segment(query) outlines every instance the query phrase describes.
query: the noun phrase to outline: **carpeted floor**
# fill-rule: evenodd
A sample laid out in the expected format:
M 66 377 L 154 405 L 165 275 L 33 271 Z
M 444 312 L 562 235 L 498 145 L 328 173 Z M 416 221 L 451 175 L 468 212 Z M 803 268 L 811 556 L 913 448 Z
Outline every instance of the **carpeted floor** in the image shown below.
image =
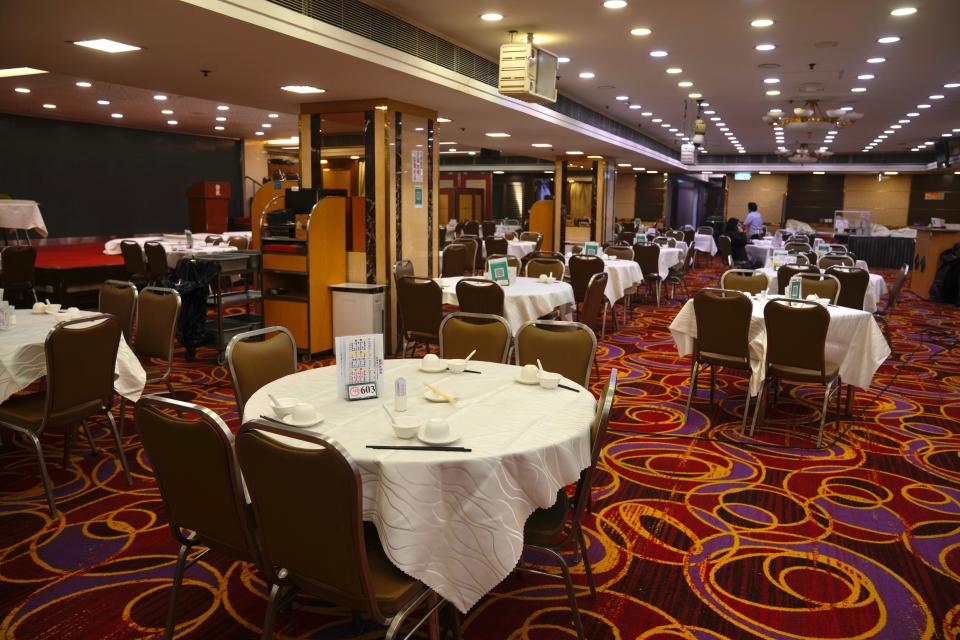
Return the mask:
M 788 386 L 764 428 L 751 438 L 738 433 L 746 380 L 735 373 L 719 375 L 718 406 L 708 406 L 705 388 L 687 421 L 682 414 L 689 380 L 689 360 L 678 358 L 667 328 L 680 304 L 639 305 L 630 325 L 601 343 L 600 359 L 602 374 L 617 366 L 622 376 L 591 515 L 585 523 L 600 592 L 593 602 L 585 591 L 579 600 L 590 640 L 704 640 L 768 638 L 881 638 L 895 640 L 960 637 L 960 348 L 957 343 L 960 310 L 926 303 L 907 293 L 892 325 L 895 354 L 879 371 L 869 392 L 859 392 L 853 420 L 844 420 L 840 435 L 828 426 L 828 448 L 812 449 L 820 388 Z M 94 459 L 81 447 L 68 470 L 58 464 L 61 438 L 53 433 L 44 439 L 62 518 L 51 522 L 44 504 L 33 457 L 6 438 L 0 450 L 0 638 L 22 639 L 156 638 L 163 623 L 176 551 L 138 437 L 129 429 L 124 444 L 136 477 L 130 490 L 118 473 L 105 430 L 96 433 L 107 454 Z M 264 584 L 249 566 L 209 556 L 188 571 L 179 614 L 183 638 L 256 638 L 264 610 Z M 470 612 L 463 625 L 467 640 L 544 640 L 574 637 L 561 587 L 548 579 L 510 577 Z M 280 616 L 277 638 L 378 638 L 383 631 L 356 632 L 345 612 L 307 599 Z M 177 397 L 208 405 L 237 427 L 228 372 L 208 361 L 176 364 Z M 715 283 L 717 269 L 704 269 L 692 276 L 698 286 Z M 582 570 L 574 568 L 575 579 L 584 586 Z

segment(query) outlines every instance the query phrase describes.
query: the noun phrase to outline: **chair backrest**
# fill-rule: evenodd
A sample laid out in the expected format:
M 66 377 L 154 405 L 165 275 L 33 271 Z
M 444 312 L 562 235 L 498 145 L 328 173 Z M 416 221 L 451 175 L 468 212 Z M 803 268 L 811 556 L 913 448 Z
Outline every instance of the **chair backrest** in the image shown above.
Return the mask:
M 218 235 L 207 235 L 205 238 L 205 243 L 215 246 L 222 244 L 224 240 L 222 236 Z
M 180 296 L 175 289 L 157 287 L 145 287 L 140 293 L 137 304 L 136 327 L 133 349 L 138 356 L 164 358 L 170 364 L 174 345 L 174 337 L 181 306 Z
M 542 251 L 536 250 L 525 255 L 522 260 L 523 262 L 538 258 L 544 258 L 558 260 L 562 263 L 566 264 L 566 259 L 564 255 L 558 252 L 550 251 Z
M 659 263 L 660 247 L 655 244 L 636 244 L 634 248 L 635 259 L 645 277 L 659 276 Z
M 732 242 L 729 236 L 725 235 L 720 235 L 716 240 L 717 254 L 724 263 L 730 263 L 732 256 L 733 249 Z
M 537 320 L 527 322 L 516 333 L 516 359 L 518 365 L 536 364 L 538 357 L 547 371 L 560 373 L 567 378 L 587 387 L 596 351 L 597 340 L 593 330 L 585 324 L 575 322 Z
M 35 268 L 37 252 L 33 246 L 25 245 L 12 245 L 4 248 L 0 254 L 0 282 L 4 285 L 18 285 L 22 287 L 32 287 L 35 281 Z
M 569 268 L 570 282 L 573 289 L 575 300 L 578 302 L 583 302 L 587 287 L 591 279 L 595 274 L 604 272 L 605 265 L 603 259 L 598 256 L 575 255 L 571 257 L 568 264 Z
M 413 262 L 410 260 L 400 260 L 395 263 L 393 271 L 394 277 L 394 284 L 398 278 L 406 276 L 414 276 L 415 274 Z
M 116 363 L 121 333 L 120 326 L 116 318 L 110 315 L 96 315 L 90 317 L 59 323 L 50 330 L 45 339 L 46 372 L 47 387 L 45 405 L 45 416 L 43 426 L 71 421 L 78 421 L 112 404 Z
M 807 265 L 811 264 L 808 257 L 806 253 L 802 252 L 795 251 L 789 253 L 795 256 L 795 265 Z
M 604 250 L 607 255 L 611 255 L 623 260 L 634 260 L 634 252 L 632 246 L 610 246 Z
M 463 233 L 467 235 L 471 235 L 479 237 L 480 233 L 480 226 L 478 222 L 474 220 L 468 220 L 464 222 Z
M 542 247 L 543 239 L 542 235 L 538 232 L 533 232 L 527 231 L 521 233 L 520 238 L 521 241 L 533 241 L 536 243 L 535 250 L 540 251 Z
M 818 259 L 817 266 L 821 269 L 827 269 L 836 266 L 843 266 L 854 267 L 856 264 L 855 260 L 846 254 L 837 254 L 829 253 Z
M 883 312 L 885 314 L 889 314 L 895 306 L 898 299 L 906 278 L 909 272 L 909 265 L 904 262 L 899 271 L 895 283 L 888 298 L 886 306 Z
M 684 232 L 681 230 L 668 230 L 666 233 L 667 236 L 672 238 L 677 241 L 684 241 Z
M 465 312 L 498 315 L 502 316 L 504 311 L 504 292 L 502 287 L 497 283 L 490 280 L 479 278 L 465 278 L 457 282 L 456 287 L 457 298 L 460 310 Z
M 826 269 L 825 273 L 834 277 L 839 281 L 840 289 L 836 304 L 850 308 L 863 310 L 863 306 L 866 292 L 869 285 L 869 273 L 865 270 L 854 267 L 834 266 Z
M 815 273 L 819 274 L 819 270 L 816 266 L 810 265 L 799 265 L 801 264 L 791 265 L 781 265 L 777 271 L 778 293 L 783 295 L 790 280 L 795 275 L 799 273 Z
M 227 245 L 236 247 L 238 250 L 243 251 L 247 250 L 249 246 L 249 239 L 244 236 L 231 236 L 227 241 Z
M 484 238 L 484 242 L 487 255 L 498 254 L 508 254 L 508 241 L 503 238 L 496 238 L 491 235 Z
M 596 465 L 602 450 L 613 404 L 618 376 L 618 371 L 615 367 L 610 372 L 608 379 L 601 392 L 598 400 L 594 423 L 591 426 L 591 464 Z
M 440 325 L 440 358 L 464 358 L 476 349 L 473 360 L 506 363 L 512 335 L 509 325 L 504 317 L 497 315 L 459 312 L 446 315 Z
M 166 250 L 162 244 L 158 242 L 152 241 L 144 243 L 144 251 L 146 255 L 148 275 L 154 278 L 165 277 L 169 270 L 167 262 Z
M 807 253 L 812 251 L 812 247 L 806 242 L 799 242 L 795 240 L 791 240 L 790 242 L 785 242 L 784 249 L 788 251 L 799 251 Z
M 497 226 L 497 223 L 493 221 L 483 221 L 481 225 L 482 232 L 484 237 L 491 237 L 495 235 Z
M 697 292 L 693 301 L 697 327 L 696 351 L 698 356 L 702 355 L 708 358 L 715 355 L 737 358 L 745 365 L 749 366 L 749 336 L 753 305 L 749 297 L 743 292 L 724 289 L 704 288 Z
M 517 238 L 517 234 L 513 231 L 506 231 L 504 234 L 504 238 L 509 241 L 510 240 L 514 240 Z
M 628 245 L 632 245 L 634 243 L 636 236 L 636 232 L 632 231 L 622 231 L 617 234 L 617 241 L 624 244 Z
M 287 328 L 280 326 L 273 326 L 236 334 L 229 342 L 226 349 L 225 356 L 233 384 L 239 415 L 242 419 L 243 410 L 248 399 L 258 390 L 267 384 L 280 378 L 297 372 L 297 352 L 295 339 Z
M 584 294 L 580 317 L 588 325 L 599 325 L 604 311 L 604 292 L 608 282 L 609 274 L 604 271 L 592 275 L 589 280 Z
M 809 371 L 825 373 L 825 348 L 830 319 L 828 310 L 819 304 L 805 301 L 776 299 L 767 302 L 764 308 L 764 317 L 767 341 L 766 361 L 768 368 L 772 365 L 797 368 Z
M 213 411 L 198 405 L 155 396 L 144 396 L 138 401 L 134 410 L 135 424 L 156 479 L 174 537 L 182 543 L 186 542 L 185 530 L 194 532 L 201 544 L 225 551 L 236 558 L 258 562 L 259 554 L 244 499 L 244 489 L 234 451 L 231 430 Z
M 121 253 L 123 257 L 125 270 L 129 276 L 137 275 L 142 276 L 147 275 L 147 267 L 144 255 L 143 249 L 140 244 L 132 240 L 123 240 L 120 244 Z
M 138 291 L 135 285 L 131 282 L 112 280 L 107 280 L 100 286 L 98 308 L 101 313 L 108 313 L 115 316 L 121 328 L 124 339 L 129 343 L 131 339 L 134 318 L 138 297 Z
M 441 277 L 462 277 L 468 269 L 468 265 L 471 248 L 468 245 L 455 241 L 449 244 L 443 249 L 441 259 Z
M 380 617 L 366 555 L 362 517 L 362 484 L 358 467 L 336 443 L 311 432 L 260 421 L 252 421 L 242 425 L 236 437 L 236 452 L 244 480 L 249 491 L 268 581 L 275 583 L 288 581 L 311 594 L 353 610 L 374 612 Z M 269 434 L 277 434 L 310 444 L 310 449 L 282 442 Z M 297 488 L 310 487 L 310 499 L 306 502 Z
M 553 277 L 559 280 L 563 279 L 565 271 L 564 263 L 556 259 L 540 258 L 535 258 L 528 261 L 524 268 L 524 274 L 526 277 L 537 278 L 542 274 L 553 275 Z
M 826 246 L 828 249 L 828 253 L 835 254 L 846 255 L 849 251 L 847 246 L 842 244 L 827 244 Z
M 477 239 L 473 237 L 462 236 L 455 239 L 452 244 L 458 244 L 466 246 L 466 257 L 465 257 L 467 269 L 471 271 L 474 269 L 475 262 L 479 251 L 479 245 Z
M 812 294 L 822 298 L 826 298 L 830 300 L 831 304 L 836 304 L 841 290 L 841 285 L 839 281 L 835 276 L 816 273 L 800 273 L 792 276 L 791 281 L 795 278 L 800 280 L 800 285 L 801 297 L 806 298 L 806 296 Z
M 653 239 L 654 243 L 662 247 L 666 247 L 669 246 L 669 238 L 665 236 L 658 236 Z
M 398 307 L 400 311 L 404 330 L 408 333 L 413 333 L 425 336 L 437 336 L 442 316 L 442 291 L 439 285 L 432 279 L 409 276 L 398 278 L 397 287 Z
M 690 228 L 682 230 L 683 236 L 683 241 L 690 245 L 694 241 L 696 233 L 694 229 Z M 712 235 L 712 228 L 711 233 Z
M 720 279 L 720 288 L 725 289 L 739 291 L 754 294 L 758 294 L 768 289 L 769 283 L 767 275 L 761 271 L 754 271 L 747 269 L 732 269 L 724 272 Z
M 703 225 L 705 226 L 699 226 L 696 231 L 697 234 L 706 235 L 713 235 L 714 231 L 712 226 Z

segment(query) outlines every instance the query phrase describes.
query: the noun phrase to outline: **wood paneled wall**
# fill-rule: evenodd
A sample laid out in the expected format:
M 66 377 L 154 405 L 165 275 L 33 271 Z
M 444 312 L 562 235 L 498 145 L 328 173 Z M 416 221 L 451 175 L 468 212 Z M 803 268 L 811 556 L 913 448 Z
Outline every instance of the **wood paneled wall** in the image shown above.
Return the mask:
M 727 203 L 726 216 L 738 218 L 743 221 L 747 214 L 747 203 L 756 202 L 765 222 L 769 226 L 779 226 L 787 187 L 787 174 L 769 175 L 755 174 L 750 181 L 736 181 L 731 179 L 727 180 Z
M 660 174 L 648 174 L 644 173 L 636 175 L 635 184 L 635 192 L 634 217 L 640 218 L 646 222 L 654 223 L 663 216 L 666 191 L 664 177 Z
M 819 175 L 811 174 L 791 174 L 788 178 L 787 187 L 786 210 L 785 219 L 794 219 L 806 222 L 810 224 L 820 224 L 823 219 L 833 218 L 835 211 L 844 208 L 844 175 L 836 174 Z
M 616 181 L 614 203 L 614 219 L 627 219 L 631 220 L 634 218 L 636 195 L 636 175 L 633 173 L 618 173 Z
M 885 176 L 879 181 L 876 175 L 849 175 L 845 177 L 844 190 L 844 209 L 872 211 L 872 222 L 892 228 L 906 226 L 911 187 L 911 175 Z
M 928 225 L 931 217 L 943 218 L 949 223 L 960 223 L 960 176 L 952 173 L 945 174 L 926 174 L 913 176 L 913 185 L 910 193 L 908 223 L 912 224 L 917 223 Z M 936 199 L 942 192 L 943 200 Z

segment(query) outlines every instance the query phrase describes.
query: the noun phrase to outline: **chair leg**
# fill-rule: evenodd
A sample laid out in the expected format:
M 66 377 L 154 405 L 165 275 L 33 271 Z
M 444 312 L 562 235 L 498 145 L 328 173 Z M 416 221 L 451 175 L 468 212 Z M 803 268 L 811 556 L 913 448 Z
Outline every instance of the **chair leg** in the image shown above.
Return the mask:
M 745 433 L 745 429 L 748 417 L 750 412 L 751 396 L 749 389 L 749 381 L 748 386 L 745 405 L 744 412 L 741 425 L 741 434 Z
M 87 439 L 93 454 L 95 455 L 99 454 L 99 450 L 95 443 L 92 436 L 90 427 L 87 421 L 83 420 L 81 423 L 82 427 Z
M 275 622 L 278 602 L 281 589 L 280 585 L 272 584 L 270 590 L 262 635 L 262 640 L 271 640 L 273 633 Z
M 26 434 L 32 444 L 36 452 L 42 480 L 51 515 L 54 519 L 58 517 L 58 512 L 55 503 L 50 480 L 47 470 L 41 446 L 37 437 L 31 433 Z
M 584 567 L 592 597 L 596 598 L 596 590 L 595 581 L 588 556 L 587 546 L 584 534 L 581 526 L 577 523 L 576 528 L 576 532 L 579 546 Z
M 171 381 L 167 380 L 166 379 L 165 384 L 169 393 L 172 397 L 176 397 L 175 396 L 174 388 Z
M 119 406 L 119 428 L 121 433 L 123 433 L 125 424 L 125 416 L 126 398 L 121 395 Z
M 689 413 L 694 396 L 696 392 L 699 369 L 695 358 L 692 362 L 692 366 L 690 388 L 685 410 L 685 418 L 689 418 Z
M 715 395 L 716 379 L 716 366 L 712 364 L 710 366 L 710 394 L 709 398 L 711 404 L 713 404 Z
M 605 302 L 602 309 L 601 337 L 602 340 L 605 336 L 605 327 L 607 312 L 607 305 Z
M 75 436 L 76 428 L 75 423 L 65 428 L 63 455 L 62 467 L 69 468 L 70 464 L 69 459 L 72 442 Z
M 817 440 L 817 448 L 821 447 L 824 428 L 826 420 L 826 413 L 829 406 L 830 394 L 832 386 L 832 383 L 828 383 L 825 388 L 823 404 L 822 405 L 821 415 L 819 429 Z
M 176 606 L 186 564 L 186 559 L 190 549 L 189 545 L 181 545 L 178 554 L 173 581 L 171 592 L 171 597 L 165 627 L 165 632 L 164 636 L 165 640 L 170 640 L 174 637 L 175 631 Z
M 764 411 L 765 405 L 764 403 L 767 395 L 767 380 L 765 379 L 761 381 L 761 387 L 753 417 L 751 427 L 750 436 L 753 437 L 756 427 L 759 414 Z M 764 419 L 765 421 L 765 414 Z
M 656 304 L 659 309 L 661 302 L 661 283 L 660 279 L 655 281 L 656 287 Z
M 558 563 L 564 580 L 573 620 L 577 635 L 578 640 L 586 640 L 578 607 L 569 569 L 563 557 L 555 551 L 540 547 L 539 550 L 548 552 L 554 556 Z
M 113 418 L 112 413 L 106 408 L 103 409 L 108 419 L 117 450 L 117 454 L 121 464 L 128 486 L 132 486 L 132 480 L 127 461 L 122 445 L 117 425 Z

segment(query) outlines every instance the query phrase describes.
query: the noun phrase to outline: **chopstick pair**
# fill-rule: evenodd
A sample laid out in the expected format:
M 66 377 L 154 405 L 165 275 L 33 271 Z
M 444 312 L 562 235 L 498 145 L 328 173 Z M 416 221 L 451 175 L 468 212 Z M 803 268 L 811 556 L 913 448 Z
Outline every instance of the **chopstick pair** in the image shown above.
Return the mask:
M 438 397 L 442 398 L 451 404 L 456 404 L 457 400 L 455 397 L 441 390 L 434 385 L 424 382 L 423 384 Z
M 558 387 L 562 389 L 573 391 L 579 393 L 580 391 L 579 389 L 563 385 L 564 384 L 559 384 Z
M 424 446 L 384 445 L 366 445 L 366 448 L 378 450 L 407 450 L 430 451 L 453 452 L 471 452 L 473 449 L 456 446 Z

